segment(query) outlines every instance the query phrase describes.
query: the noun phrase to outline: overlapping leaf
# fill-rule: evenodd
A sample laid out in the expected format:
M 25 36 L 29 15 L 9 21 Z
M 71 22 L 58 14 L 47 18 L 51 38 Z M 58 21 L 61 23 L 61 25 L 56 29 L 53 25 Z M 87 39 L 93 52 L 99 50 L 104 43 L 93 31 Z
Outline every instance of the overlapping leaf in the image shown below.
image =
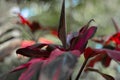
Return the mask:
M 90 61 L 88 65 L 92 67 L 92 65 L 93 67 L 95 63 L 99 61 L 102 61 L 102 64 L 106 67 L 108 67 L 110 65 L 111 59 L 115 60 L 116 61 L 120 61 L 120 52 L 116 50 L 104 49 L 95 49 L 87 48 L 84 55 L 85 57 L 85 59 L 92 58 L 91 60 Z M 93 58 L 91 57 L 95 57 Z
M 88 41 L 88 39 L 90 39 L 95 33 L 97 29 L 95 26 L 93 26 L 88 29 L 88 26 L 90 25 L 86 25 L 83 27 L 82 28 L 79 33 L 79 35 L 71 40 L 71 47 L 70 45 L 71 49 L 78 49 L 82 52 L 83 52 L 85 48 Z

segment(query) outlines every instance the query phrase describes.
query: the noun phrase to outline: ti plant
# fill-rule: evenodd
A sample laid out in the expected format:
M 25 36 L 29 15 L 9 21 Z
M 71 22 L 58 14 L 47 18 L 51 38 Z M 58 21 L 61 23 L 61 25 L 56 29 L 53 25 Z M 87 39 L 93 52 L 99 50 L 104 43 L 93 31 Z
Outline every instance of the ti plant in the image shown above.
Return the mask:
M 98 27 L 92 26 L 89 27 L 90 22 L 94 20 L 93 19 L 91 20 L 85 25 L 77 32 L 75 33 L 71 33 L 67 35 L 66 32 L 65 13 L 65 0 L 63 0 L 63 2 L 60 19 L 58 30 L 58 36 L 60 40 L 62 43 L 62 45 L 52 44 L 38 43 L 31 46 L 25 47 L 26 48 L 21 48 L 16 51 L 17 54 L 20 54 L 32 58 L 28 62 L 16 68 L 9 72 L 11 74 L 20 71 L 20 70 L 24 70 L 19 77 L 18 80 L 72 80 L 72 75 L 75 66 L 78 61 L 77 59 L 80 58 L 81 54 L 83 54 L 85 58 L 85 60 L 76 77 L 74 80 L 80 80 L 80 77 L 83 71 L 93 71 L 98 73 L 102 76 L 107 80 L 113 80 L 115 79 L 111 76 L 103 73 L 96 69 L 92 68 L 91 64 L 94 64 L 92 63 L 100 58 L 98 58 L 93 60 L 93 62 L 91 62 L 91 58 L 93 58 L 97 56 L 103 57 L 107 57 L 107 58 L 104 62 L 105 65 L 109 65 L 110 60 L 120 61 L 120 52 L 115 50 L 105 49 L 95 49 L 88 47 L 86 47 L 89 39 L 92 38 L 95 33 Z M 7 80 L 7 76 L 6 78 L 3 80 Z M 89 63 L 87 62 L 90 61 Z

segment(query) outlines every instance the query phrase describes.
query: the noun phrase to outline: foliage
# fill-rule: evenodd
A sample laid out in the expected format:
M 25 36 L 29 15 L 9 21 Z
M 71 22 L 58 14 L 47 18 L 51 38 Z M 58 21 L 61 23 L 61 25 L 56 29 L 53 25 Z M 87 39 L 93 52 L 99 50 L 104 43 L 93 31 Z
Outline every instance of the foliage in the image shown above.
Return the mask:
M 33 45 L 25 47 L 26 48 L 21 48 L 16 51 L 17 54 L 22 54 L 20 55 L 26 56 L 31 58 L 28 62 L 14 69 L 6 75 L 13 74 L 16 72 L 23 70 L 18 79 L 19 80 L 70 80 L 72 79 L 72 75 L 75 66 L 78 61 L 77 59 L 83 54 L 85 58 L 85 60 L 81 66 L 82 66 L 79 71 L 79 72 L 76 77 L 75 80 L 79 80 L 83 71 L 88 72 L 86 71 L 91 71 L 99 73 L 102 76 L 107 80 L 116 80 L 111 76 L 101 72 L 98 70 L 93 68 L 95 63 L 99 61 L 103 61 L 102 62 L 105 67 L 108 67 L 112 59 L 118 62 L 120 61 L 120 54 L 118 50 L 116 49 L 112 50 L 108 48 L 99 49 L 95 49 L 90 47 L 87 47 L 88 40 L 92 38 L 96 32 L 97 28 L 96 26 L 90 26 L 91 21 L 95 21 L 92 19 L 77 32 L 73 33 L 69 33 L 68 36 L 66 31 L 65 8 L 65 0 L 63 0 L 63 4 L 62 6 L 59 24 L 58 31 L 58 37 L 60 40 L 62 44 L 62 45 L 50 43 L 51 44 L 45 43 L 37 43 Z M 20 16 L 21 22 L 29 27 L 31 33 L 34 34 L 35 31 L 41 29 L 42 27 L 37 23 L 31 23 L 20 15 L 21 14 L 17 14 Z M 9 78 L 1 77 L 1 79 L 6 80 Z M 33 39 L 34 41 L 34 38 Z

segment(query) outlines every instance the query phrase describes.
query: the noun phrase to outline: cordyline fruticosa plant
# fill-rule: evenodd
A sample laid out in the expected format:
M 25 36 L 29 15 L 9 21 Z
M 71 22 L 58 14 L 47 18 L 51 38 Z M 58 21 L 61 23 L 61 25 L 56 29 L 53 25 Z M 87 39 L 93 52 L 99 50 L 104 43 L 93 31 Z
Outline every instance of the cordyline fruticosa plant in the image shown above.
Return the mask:
M 24 69 L 24 70 L 19 77 L 18 80 L 72 80 L 72 75 L 75 65 L 78 61 L 77 60 L 80 56 L 82 54 L 84 55 L 85 59 L 75 79 L 73 80 L 79 80 L 80 77 L 82 72 L 85 71 L 93 71 L 98 73 L 103 76 L 106 80 L 113 80 L 115 79 L 111 76 L 103 73 L 96 69 L 92 68 L 87 65 L 87 62 L 92 58 L 96 56 L 102 55 L 110 57 L 109 58 L 109 59 L 105 61 L 108 66 L 108 61 L 112 59 L 116 61 L 120 61 L 120 52 L 115 50 L 105 49 L 95 49 L 89 48 L 91 47 L 86 48 L 88 40 L 95 34 L 97 28 L 94 26 L 89 27 L 90 22 L 94 20 L 91 20 L 77 32 L 75 33 L 71 33 L 67 35 L 66 36 L 65 10 L 65 0 L 63 0 L 63 3 L 61 13 L 59 26 L 58 31 L 58 36 L 62 43 L 62 45 L 52 44 L 47 44 L 41 43 L 32 45 L 25 48 L 21 48 L 16 51 L 17 53 L 31 58 L 30 61 L 10 71 L 11 74 Z

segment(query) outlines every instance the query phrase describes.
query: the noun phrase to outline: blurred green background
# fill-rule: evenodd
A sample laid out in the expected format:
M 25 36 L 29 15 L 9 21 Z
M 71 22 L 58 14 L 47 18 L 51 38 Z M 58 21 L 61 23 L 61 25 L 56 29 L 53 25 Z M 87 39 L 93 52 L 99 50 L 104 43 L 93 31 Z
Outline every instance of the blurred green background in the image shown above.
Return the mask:
M 0 62 L 0 75 L 1 75 L 11 69 L 25 62 L 28 59 L 24 59 L 18 58 L 17 57 L 15 53 L 15 50 L 20 47 L 21 38 L 21 34 L 25 32 L 24 31 L 22 32 L 17 29 L 18 27 L 22 27 L 21 26 L 16 24 L 16 22 L 18 19 L 15 13 L 18 12 L 19 12 L 25 17 L 31 21 L 35 20 L 36 21 L 37 21 L 44 27 L 50 28 L 57 29 L 59 22 L 60 13 L 62 2 L 62 0 L 0 0 Z M 97 34 L 96 32 L 95 36 L 107 35 L 110 35 L 116 32 L 112 22 L 111 18 L 114 18 L 118 24 L 119 26 L 120 24 L 120 0 L 65 0 L 66 2 L 66 11 L 67 33 L 73 32 L 77 31 L 91 19 L 92 19 L 96 20 L 90 24 L 98 27 Z M 110 74 L 117 78 L 116 79 L 116 80 L 120 80 L 119 74 L 119 68 L 118 66 L 114 61 L 109 69 L 102 68 L 99 63 L 97 66 L 97 68 L 99 68 L 105 72 Z M 41 34 L 45 34 L 44 37 L 46 37 L 48 39 L 55 41 L 55 43 L 60 43 L 58 39 L 55 37 L 50 35 L 43 32 L 41 32 Z M 93 76 L 91 78 L 87 77 L 84 79 L 80 79 L 83 80 L 104 80 L 102 79 L 97 79 L 98 77 L 93 74 Z M 3 33 L 9 29 L 13 29 L 10 33 L 4 34 Z M 89 46 L 94 47 L 94 45 L 95 43 L 90 41 Z M 10 36 L 15 38 L 5 41 L 6 38 L 10 37 Z M 28 39 L 25 34 L 23 37 L 22 35 L 22 39 Z M 81 62 L 82 64 L 82 59 Z M 16 45 L 15 43 L 16 41 Z

